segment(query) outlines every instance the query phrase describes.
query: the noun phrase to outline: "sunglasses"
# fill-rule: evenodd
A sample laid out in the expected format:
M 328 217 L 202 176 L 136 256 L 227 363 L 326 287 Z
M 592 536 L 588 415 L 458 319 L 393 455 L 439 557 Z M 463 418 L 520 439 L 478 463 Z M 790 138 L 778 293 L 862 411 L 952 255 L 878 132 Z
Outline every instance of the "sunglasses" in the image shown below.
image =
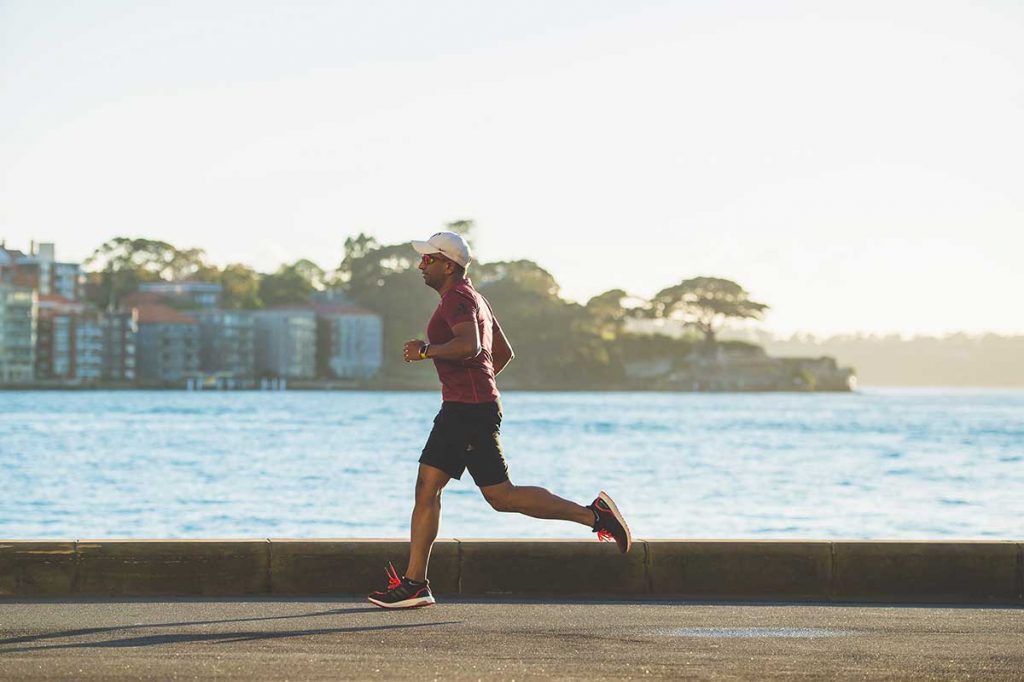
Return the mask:
M 437 261 L 442 261 L 449 260 L 440 254 L 423 254 L 421 260 L 422 263 L 426 265 L 430 265 Z

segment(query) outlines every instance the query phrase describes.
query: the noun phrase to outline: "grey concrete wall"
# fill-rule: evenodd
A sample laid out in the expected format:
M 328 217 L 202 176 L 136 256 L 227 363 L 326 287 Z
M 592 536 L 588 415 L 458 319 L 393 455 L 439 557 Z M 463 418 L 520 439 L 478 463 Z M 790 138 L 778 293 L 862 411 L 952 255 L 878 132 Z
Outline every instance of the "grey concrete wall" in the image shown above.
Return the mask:
M 620 555 L 613 544 L 570 540 L 466 540 L 438 540 L 433 549 L 429 576 L 436 594 L 482 597 L 538 597 L 669 598 L 692 600 L 1024 604 L 1024 542 L 955 542 L 680 540 L 637 540 L 629 555 Z M 260 539 L 252 540 L 114 540 L 0 541 L 0 597 L 123 596 L 204 596 L 362 594 L 385 585 L 384 567 L 389 560 L 402 572 L 407 554 L 407 541 L 396 540 L 348 539 Z

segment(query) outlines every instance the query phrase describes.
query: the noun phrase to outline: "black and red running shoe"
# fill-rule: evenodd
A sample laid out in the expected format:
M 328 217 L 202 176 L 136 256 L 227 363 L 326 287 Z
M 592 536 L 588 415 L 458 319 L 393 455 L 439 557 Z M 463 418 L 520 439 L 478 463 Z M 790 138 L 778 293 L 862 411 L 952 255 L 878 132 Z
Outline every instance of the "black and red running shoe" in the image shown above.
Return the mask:
M 628 552 L 632 543 L 630 531 L 625 521 L 614 502 L 607 493 L 601 491 L 593 503 L 587 506 L 595 513 L 595 522 L 592 530 L 597 533 L 599 541 L 615 541 L 621 553 Z
M 386 569 L 388 577 L 388 586 L 386 590 L 373 592 L 368 597 L 368 601 L 380 607 L 394 609 L 421 607 L 436 603 L 429 588 L 429 581 L 419 582 L 413 581 L 405 577 L 399 577 L 390 561 Z

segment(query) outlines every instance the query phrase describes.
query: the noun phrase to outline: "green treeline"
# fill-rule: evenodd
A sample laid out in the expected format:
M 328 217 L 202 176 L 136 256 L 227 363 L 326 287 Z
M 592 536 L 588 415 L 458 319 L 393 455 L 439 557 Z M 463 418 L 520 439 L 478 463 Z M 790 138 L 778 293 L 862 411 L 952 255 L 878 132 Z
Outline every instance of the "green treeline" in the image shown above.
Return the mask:
M 718 341 L 715 334 L 729 318 L 760 318 L 767 306 L 749 299 L 746 291 L 731 280 L 698 276 L 665 288 L 649 301 L 628 295 L 623 289 L 609 289 L 583 305 L 562 299 L 558 282 L 549 272 L 531 260 L 472 263 L 468 273 L 477 289 L 490 300 L 518 356 L 502 376 L 505 387 L 581 388 L 623 385 L 627 380 L 626 363 L 671 359 L 673 366 L 721 345 L 753 347 L 742 341 Z M 87 297 L 99 307 L 116 306 L 121 297 L 136 290 L 144 282 L 189 280 L 221 283 L 224 309 L 255 309 L 284 305 L 307 304 L 316 291 L 341 290 L 349 300 L 382 315 L 384 343 L 383 379 L 429 378 L 432 373 L 402 363 L 400 350 L 405 339 L 424 338 L 426 324 L 437 303 L 437 293 L 425 286 L 417 268 L 419 257 L 409 243 L 382 244 L 367 234 L 347 238 L 337 266 L 329 271 L 306 259 L 282 265 L 273 273 L 260 273 L 245 264 L 235 263 L 219 268 L 208 263 L 202 249 L 181 249 L 162 241 L 117 237 L 100 246 L 86 262 L 88 273 Z M 631 333 L 626 329 L 630 318 L 683 320 L 693 332 L 680 338 Z M 460 221 L 446 226 L 472 240 L 473 221 Z

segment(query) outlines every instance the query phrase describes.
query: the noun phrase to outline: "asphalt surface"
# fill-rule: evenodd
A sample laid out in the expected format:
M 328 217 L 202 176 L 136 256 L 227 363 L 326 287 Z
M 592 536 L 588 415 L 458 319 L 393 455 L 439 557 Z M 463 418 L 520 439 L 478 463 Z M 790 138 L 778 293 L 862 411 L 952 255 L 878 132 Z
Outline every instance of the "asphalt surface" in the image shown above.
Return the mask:
M 581 678 L 766 679 L 780 677 L 882 679 L 1024 679 L 1024 609 L 809 605 L 739 605 L 662 602 L 571 602 L 446 600 L 436 606 L 409 611 L 384 611 L 355 598 L 186 599 L 0 600 L 0 680 L 69 678 L 80 679 L 480 679 Z

